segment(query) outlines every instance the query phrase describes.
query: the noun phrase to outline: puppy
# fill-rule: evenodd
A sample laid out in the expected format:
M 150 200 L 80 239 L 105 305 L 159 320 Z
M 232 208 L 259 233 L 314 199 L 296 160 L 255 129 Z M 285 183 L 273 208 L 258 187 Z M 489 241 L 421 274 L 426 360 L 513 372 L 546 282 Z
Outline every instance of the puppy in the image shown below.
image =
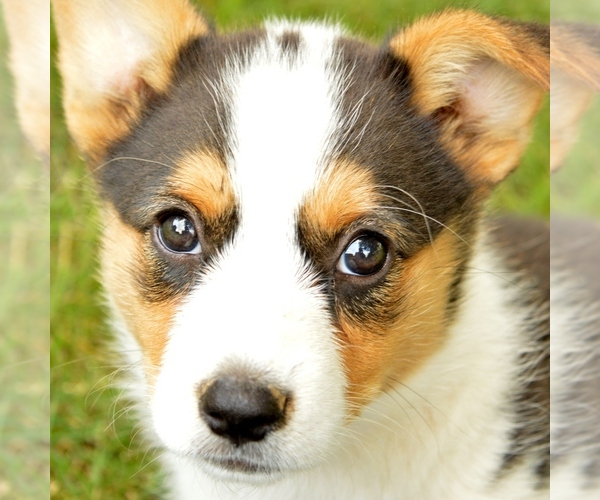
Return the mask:
M 149 434 L 164 451 L 173 498 L 346 499 L 434 499 L 545 498 L 548 494 L 548 241 L 546 228 L 502 225 L 490 228 L 482 217 L 482 206 L 495 185 L 514 169 L 528 141 L 531 122 L 549 85 L 548 28 L 452 10 L 415 22 L 378 48 L 356 39 L 336 25 L 275 21 L 255 30 L 218 36 L 185 0 L 110 1 L 58 0 L 54 2 L 66 116 L 70 133 L 95 174 L 106 224 L 101 252 L 101 273 L 120 349 L 130 367 L 129 393 L 143 408 L 140 416 Z M 512 244 L 523 230 L 534 248 Z

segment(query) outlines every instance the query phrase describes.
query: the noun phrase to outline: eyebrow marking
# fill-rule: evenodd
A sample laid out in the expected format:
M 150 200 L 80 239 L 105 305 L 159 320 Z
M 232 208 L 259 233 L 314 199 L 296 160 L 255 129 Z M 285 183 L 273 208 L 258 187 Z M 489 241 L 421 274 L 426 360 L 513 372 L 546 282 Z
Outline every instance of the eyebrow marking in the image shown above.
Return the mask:
M 331 235 L 337 234 L 343 229 L 360 217 L 370 213 L 377 204 L 379 197 L 372 175 L 367 169 L 361 168 L 352 162 L 344 160 L 335 163 L 327 169 L 312 192 L 307 195 L 299 213 L 300 220 L 315 232 Z
M 179 160 L 174 168 L 174 174 L 169 178 L 168 183 L 171 193 L 185 199 L 191 203 L 208 219 L 218 219 L 232 210 L 235 204 L 235 196 L 230 176 L 227 168 L 214 152 L 206 151 L 195 151 L 186 154 L 183 158 Z

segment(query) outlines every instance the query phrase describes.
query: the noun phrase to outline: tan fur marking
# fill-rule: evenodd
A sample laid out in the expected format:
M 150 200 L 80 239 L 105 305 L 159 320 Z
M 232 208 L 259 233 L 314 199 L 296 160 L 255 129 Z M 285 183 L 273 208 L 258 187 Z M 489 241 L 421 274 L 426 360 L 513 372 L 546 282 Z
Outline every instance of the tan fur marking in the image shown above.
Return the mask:
M 143 253 L 144 242 L 142 236 L 132 228 L 121 221 L 115 210 L 110 207 L 105 207 L 103 215 L 106 225 L 103 237 L 101 256 L 101 267 L 102 281 L 108 294 L 128 328 L 136 338 L 142 350 L 145 363 L 146 372 L 151 380 L 155 376 L 161 363 L 164 350 L 166 346 L 168 333 L 178 304 L 173 300 L 149 303 L 143 300 L 137 283 L 135 270 L 139 269 L 140 265 L 144 258 Z
M 201 151 L 186 155 L 182 160 L 178 161 L 174 174 L 169 181 L 171 192 L 193 203 L 205 217 L 217 219 L 232 208 L 235 203 L 235 196 L 227 168 L 215 155 L 209 152 Z
M 173 65 L 179 49 L 191 39 L 205 35 L 209 27 L 186 0 L 122 0 L 115 2 L 104 0 L 93 2 L 86 0 L 55 0 L 53 4 L 55 21 L 59 42 L 59 63 L 63 79 L 65 111 L 69 130 L 80 149 L 93 160 L 99 160 L 110 144 L 126 135 L 139 117 L 144 104 L 154 95 L 163 93 L 167 90 L 172 78 Z M 121 33 L 120 25 L 129 26 L 137 33 L 137 38 L 117 52 L 118 46 L 105 51 L 100 50 L 98 44 L 109 43 Z
M 342 355 L 349 384 L 347 396 L 350 408 L 356 412 L 382 390 L 391 379 L 402 380 L 415 370 L 438 348 L 443 339 L 445 312 L 454 270 L 460 259 L 456 245 L 456 235 L 445 229 L 436 239 L 433 246 L 427 247 L 401 265 L 401 272 L 396 268 L 390 269 L 390 275 L 397 277 L 393 285 L 383 290 L 383 303 L 394 304 L 403 311 L 393 325 L 383 325 L 378 322 L 356 324 L 340 310 L 340 337 L 342 348 Z M 311 225 L 310 233 L 335 235 L 360 216 L 370 213 L 377 204 L 378 196 L 370 172 L 349 162 L 342 161 L 333 166 L 314 192 L 306 200 L 300 217 Z M 378 311 L 373 311 L 373 318 L 382 317 Z
M 385 300 L 397 305 L 399 314 L 393 324 L 385 325 L 353 322 L 351 318 L 340 317 L 342 356 L 349 384 L 347 394 L 349 406 L 356 412 L 390 384 L 405 380 L 435 353 L 444 340 L 446 309 L 454 271 L 460 260 L 456 236 L 446 228 L 435 240 L 433 245 L 428 246 L 402 264 L 402 269 L 395 283 L 383 292 L 388 295 Z M 373 317 L 378 317 L 378 312 L 373 310 Z
M 366 169 L 358 167 L 349 162 L 341 161 L 329 168 L 314 191 L 307 197 L 302 209 L 302 218 L 316 228 L 317 232 L 324 232 L 330 235 L 335 235 L 357 218 L 373 210 L 376 205 L 377 197 L 372 176 Z
M 472 11 L 447 11 L 417 21 L 407 29 L 401 32 L 391 40 L 390 46 L 397 56 L 404 58 L 410 63 L 411 74 L 415 84 L 414 102 L 426 113 L 430 113 L 452 101 L 454 97 L 455 82 L 463 78 L 465 73 L 477 59 L 489 58 L 511 68 L 537 83 L 541 87 L 549 91 L 549 57 L 534 40 L 512 26 L 503 24 L 499 21 Z

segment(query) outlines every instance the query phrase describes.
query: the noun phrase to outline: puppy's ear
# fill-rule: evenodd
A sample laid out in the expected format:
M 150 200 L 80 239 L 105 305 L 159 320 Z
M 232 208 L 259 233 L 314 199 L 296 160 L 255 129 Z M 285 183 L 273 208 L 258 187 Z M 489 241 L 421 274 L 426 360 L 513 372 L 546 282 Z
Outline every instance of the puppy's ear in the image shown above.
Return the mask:
M 65 111 L 69 130 L 80 150 L 92 160 L 98 160 L 113 142 L 125 136 L 140 117 L 146 105 L 154 98 L 167 90 L 173 76 L 173 68 L 179 50 L 191 40 L 208 34 L 209 27 L 186 0 L 53 0 L 53 10 L 59 45 L 59 65 L 63 79 Z
M 595 93 L 600 91 L 600 27 L 580 24 L 553 23 L 551 29 L 551 119 L 550 134 L 551 170 L 555 170 L 562 165 L 564 159 L 576 139 L 579 121 L 589 107 Z
M 4 15 L 11 46 L 10 57 L 10 65 L 14 76 L 16 104 L 21 128 L 46 165 L 49 159 L 50 137 L 50 10 L 48 0 L 3 0 Z
M 549 28 L 488 17 L 471 11 L 447 11 L 419 21 L 392 38 L 388 46 L 394 56 L 407 64 L 412 80 L 412 103 L 422 114 L 430 116 L 439 122 L 442 140 L 452 156 L 465 170 L 468 176 L 479 185 L 494 185 L 515 168 L 528 142 L 532 120 L 542 101 L 544 92 L 549 90 Z

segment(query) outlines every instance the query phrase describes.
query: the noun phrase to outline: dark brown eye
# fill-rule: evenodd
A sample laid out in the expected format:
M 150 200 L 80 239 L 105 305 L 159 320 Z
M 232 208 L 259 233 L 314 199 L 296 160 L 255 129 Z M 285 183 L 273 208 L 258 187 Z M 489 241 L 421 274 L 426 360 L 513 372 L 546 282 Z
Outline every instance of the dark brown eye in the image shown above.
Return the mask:
M 385 263 L 387 256 L 387 250 L 383 242 L 377 237 L 373 235 L 362 235 L 352 241 L 343 252 L 338 262 L 336 267 L 338 271 L 348 275 L 363 276 L 372 275 L 381 269 Z
M 195 227 L 189 219 L 182 215 L 171 215 L 166 218 L 159 224 L 158 229 L 159 238 L 161 243 L 168 251 L 176 253 L 198 254 L 201 253 L 201 248 Z

